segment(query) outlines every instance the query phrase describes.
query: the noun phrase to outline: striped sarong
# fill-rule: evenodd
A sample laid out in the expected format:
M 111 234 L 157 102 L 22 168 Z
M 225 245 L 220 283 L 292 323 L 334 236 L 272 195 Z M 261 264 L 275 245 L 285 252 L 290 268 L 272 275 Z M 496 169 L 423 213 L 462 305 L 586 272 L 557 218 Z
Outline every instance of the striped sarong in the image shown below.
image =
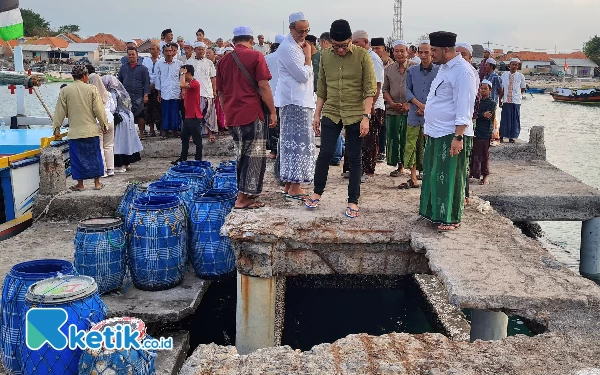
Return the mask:
M 236 167 L 238 191 L 244 194 L 251 195 L 257 195 L 262 192 L 264 176 L 265 175 L 267 155 L 266 147 L 267 137 L 267 130 L 264 122 L 258 118 L 250 124 L 239 126 L 230 126 L 229 129 L 233 139 L 236 150 L 237 158 L 237 162 Z
M 205 123 L 202 129 L 202 134 L 207 135 L 209 130 L 213 133 L 218 133 L 219 128 L 218 127 L 217 114 L 215 106 L 215 102 L 213 98 L 201 97 L 200 100 L 200 108 L 202 112 Z

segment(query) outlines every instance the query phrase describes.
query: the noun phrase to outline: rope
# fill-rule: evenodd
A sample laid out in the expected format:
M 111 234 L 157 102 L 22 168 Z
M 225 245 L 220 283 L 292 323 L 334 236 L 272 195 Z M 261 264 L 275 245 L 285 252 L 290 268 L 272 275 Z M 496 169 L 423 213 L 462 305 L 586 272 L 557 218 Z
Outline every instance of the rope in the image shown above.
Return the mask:
M 34 87 L 33 90 L 37 97 L 41 103 L 43 107 L 47 113 L 51 121 L 53 121 L 53 116 L 43 99 L 38 91 L 36 87 Z
M 123 235 L 123 243 L 119 245 L 113 242 L 110 237 L 110 231 L 107 232 L 107 238 L 111 246 L 116 247 L 114 248 L 122 249 L 126 244 L 126 239 L 125 234 L 122 229 L 119 228 L 119 232 Z
M 69 191 L 65 190 L 60 192 L 59 193 L 52 197 L 50 201 L 42 211 L 40 215 L 36 218 L 33 220 L 32 224 L 33 224 L 40 220 L 43 216 L 47 214 L 51 205 L 55 199 L 62 195 L 64 195 L 68 193 L 68 192 Z

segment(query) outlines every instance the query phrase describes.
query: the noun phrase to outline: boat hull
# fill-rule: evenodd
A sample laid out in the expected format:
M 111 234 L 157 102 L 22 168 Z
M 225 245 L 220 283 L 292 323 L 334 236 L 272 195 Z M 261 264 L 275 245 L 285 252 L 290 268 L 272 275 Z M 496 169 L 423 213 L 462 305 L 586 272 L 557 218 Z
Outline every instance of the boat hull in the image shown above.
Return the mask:
M 555 94 L 551 94 L 554 100 L 558 102 L 573 103 L 581 104 L 585 104 L 600 105 L 600 96 L 596 97 L 580 98 L 575 98 L 567 97 Z

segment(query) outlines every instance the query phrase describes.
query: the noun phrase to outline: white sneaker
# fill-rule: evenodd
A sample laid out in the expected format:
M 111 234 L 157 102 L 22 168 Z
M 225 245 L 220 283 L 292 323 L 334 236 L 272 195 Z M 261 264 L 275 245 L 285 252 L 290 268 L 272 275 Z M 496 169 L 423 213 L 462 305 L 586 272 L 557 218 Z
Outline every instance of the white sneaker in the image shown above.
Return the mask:
M 101 177 L 101 178 L 105 178 L 109 177 L 106 173 L 102 176 Z
M 111 170 L 108 170 L 106 174 L 109 176 L 114 176 L 114 170 L 110 169 Z
M 114 172 L 117 173 L 122 173 L 126 172 L 126 168 L 118 168 L 120 169 L 115 169 Z

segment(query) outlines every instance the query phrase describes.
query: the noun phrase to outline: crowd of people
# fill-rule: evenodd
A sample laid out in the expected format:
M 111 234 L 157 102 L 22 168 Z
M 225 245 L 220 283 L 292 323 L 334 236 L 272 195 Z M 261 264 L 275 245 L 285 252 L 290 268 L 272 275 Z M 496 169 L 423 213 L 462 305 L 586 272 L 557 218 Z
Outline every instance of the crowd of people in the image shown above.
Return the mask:
M 456 43 L 456 33 L 437 31 L 415 46 L 398 39 L 389 47 L 381 37 L 371 38 L 365 30 L 353 30 L 346 20 L 335 20 L 328 31 L 318 37 L 311 35 L 309 21 L 304 13 L 295 13 L 289 16 L 289 35 L 276 35 L 275 43 L 267 45 L 260 34 L 255 42 L 252 28 L 245 26 L 235 28 L 231 42 L 218 38 L 214 47 L 208 44 L 203 30 L 199 29 L 193 42 L 180 37 L 175 43 L 172 29 L 163 30 L 160 42 L 150 46 L 150 57 L 139 58 L 136 41 L 130 41 L 118 76 L 99 77 L 82 65 L 73 68 L 74 83 L 61 91 L 53 124 L 58 131 L 66 115 L 70 124 L 69 137 L 73 178 L 78 181 L 72 190 L 83 190 L 83 179 L 95 178 L 95 189 L 103 188 L 98 178 L 127 170 L 130 164 L 140 160 L 141 138 L 156 135 L 155 126 L 163 138 L 181 137 L 181 155 L 173 164 L 187 159 L 191 137 L 196 146 L 196 160 L 202 160 L 202 136 L 213 142 L 217 133 L 228 130 L 236 146 L 238 187 L 235 209 L 255 209 L 265 206 L 260 200 L 268 157 L 275 159 L 275 173 L 285 197 L 302 201 L 308 209 L 317 209 L 324 195 L 330 167 L 343 164 L 342 175 L 348 179 L 348 202 L 344 214 L 350 218 L 358 218 L 361 185 L 373 178 L 378 162 L 394 167 L 391 177 L 410 176 L 407 181 L 398 185 L 399 189 L 421 188 L 420 215 L 437 224 L 440 230 L 459 229 L 471 178 L 489 184 L 489 149 L 495 140 L 514 142 L 520 131 L 520 101 L 526 85 L 517 58 L 510 62 L 510 71 L 498 76 L 496 64 L 488 49 L 478 71 L 472 64 L 473 49 L 468 43 Z M 498 125 L 495 111 L 502 106 L 502 119 Z M 307 193 L 304 186 L 314 183 L 314 192 Z M 320 149 L 316 144 L 315 137 L 320 137 Z

